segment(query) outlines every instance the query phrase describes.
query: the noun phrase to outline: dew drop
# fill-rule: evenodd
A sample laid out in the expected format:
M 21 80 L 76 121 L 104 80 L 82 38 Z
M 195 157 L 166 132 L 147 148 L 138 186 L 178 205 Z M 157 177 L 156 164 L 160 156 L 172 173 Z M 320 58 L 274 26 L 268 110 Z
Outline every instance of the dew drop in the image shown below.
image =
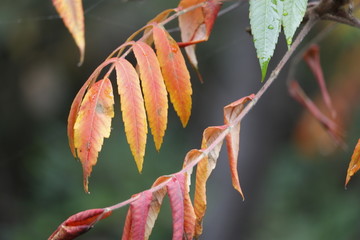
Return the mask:
M 273 28 L 274 30 L 274 26 L 272 25 L 268 25 L 268 29 L 272 30 Z
M 286 41 L 288 45 L 291 45 L 292 43 L 292 38 L 287 38 Z
M 286 12 L 287 11 L 283 12 L 283 16 L 287 16 L 289 14 Z

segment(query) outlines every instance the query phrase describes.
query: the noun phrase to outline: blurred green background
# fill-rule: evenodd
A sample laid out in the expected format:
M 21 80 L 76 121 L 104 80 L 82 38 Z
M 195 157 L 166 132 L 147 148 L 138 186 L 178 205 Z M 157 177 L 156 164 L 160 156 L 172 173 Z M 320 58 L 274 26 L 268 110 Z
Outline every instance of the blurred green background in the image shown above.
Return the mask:
M 116 116 L 112 122 L 113 129 L 110 139 L 106 139 L 97 164 L 90 179 L 90 195 L 85 194 L 82 188 L 82 172 L 80 164 L 72 158 L 67 142 L 66 122 L 71 103 L 78 90 L 95 68 L 132 33 L 162 10 L 177 6 L 178 0 L 128 0 L 84 0 L 86 27 L 86 44 L 85 63 L 77 68 L 79 56 L 77 48 L 50 1 L 16 1 L 2 0 L 0 4 L 0 72 L 1 76 L 0 99 L 1 142 L 0 149 L 0 239 L 24 240 L 45 239 L 70 215 L 86 209 L 106 207 L 127 199 L 133 194 L 148 188 L 158 176 L 178 171 L 187 151 L 200 146 L 203 128 L 223 123 L 223 106 L 261 88 L 259 67 L 251 37 L 244 30 L 249 26 L 247 2 L 218 18 L 209 42 L 198 45 L 197 51 L 204 84 L 200 83 L 193 72 L 192 82 L 194 91 L 192 115 L 187 128 L 183 129 L 173 109 L 169 108 L 169 124 L 161 151 L 157 153 L 149 136 L 143 174 L 138 173 L 125 138 L 118 99 L 116 105 Z M 360 133 L 359 91 L 360 71 L 356 69 L 360 61 L 359 31 L 348 27 L 336 27 L 320 43 L 323 68 L 335 105 L 340 106 L 346 132 L 348 149 L 332 151 L 333 146 L 322 138 L 321 130 L 309 131 L 307 122 L 299 127 L 299 119 L 303 119 L 303 109 L 288 96 L 286 84 L 288 69 L 284 69 L 279 78 L 242 123 L 239 171 L 241 182 L 246 198 L 244 202 L 231 185 L 226 154 L 223 150 L 208 184 L 208 210 L 204 222 L 204 239 L 277 239 L 281 240 L 314 239 L 360 239 L 360 178 L 356 175 L 345 192 L 343 187 L 348 163 Z M 78 239 L 120 239 L 127 207 L 97 224 L 95 228 Z M 169 202 L 165 201 L 151 239 L 170 239 L 172 234 Z M 313 77 L 304 63 L 296 67 L 295 76 L 313 99 L 318 99 L 318 90 Z M 287 48 L 282 37 L 269 69 L 273 68 Z M 305 139 L 298 139 L 299 132 L 311 132 Z M 312 37 L 323 28 L 325 24 L 313 30 Z M 225 3 L 225 8 L 235 3 Z M 177 27 L 174 22 L 169 28 Z

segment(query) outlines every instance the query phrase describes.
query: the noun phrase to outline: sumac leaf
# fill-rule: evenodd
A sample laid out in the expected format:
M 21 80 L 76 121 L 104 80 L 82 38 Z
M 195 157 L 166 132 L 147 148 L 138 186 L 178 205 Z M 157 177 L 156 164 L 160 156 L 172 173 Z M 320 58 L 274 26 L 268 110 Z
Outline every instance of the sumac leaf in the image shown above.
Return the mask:
M 153 36 L 158 58 L 161 68 L 166 87 L 169 93 L 171 101 L 184 127 L 186 126 L 189 119 L 191 113 L 191 109 L 192 101 L 191 99 L 192 91 L 190 79 L 190 75 L 188 71 L 182 54 L 176 42 L 167 32 L 164 28 L 159 26 L 155 24 L 153 30 Z
M 196 218 L 196 222 L 195 237 L 198 238 L 202 233 L 203 229 L 202 224 L 204 215 L 205 215 L 207 203 L 206 196 L 206 184 L 209 177 L 212 171 L 216 166 L 217 161 L 222 144 L 222 142 L 218 143 L 212 151 L 198 163 L 196 171 L 195 196 L 194 194 L 194 207 Z M 224 128 L 222 127 L 208 127 L 203 133 L 202 145 L 201 148 L 205 149 L 210 146 L 219 135 L 223 132 Z
M 115 63 L 115 67 L 117 75 L 118 92 L 120 96 L 122 116 L 126 135 L 132 154 L 134 157 L 139 172 L 142 172 L 143 161 L 145 153 L 145 149 L 147 136 L 147 128 L 146 114 L 144 105 L 144 101 L 141 90 L 139 78 L 133 66 L 128 61 L 121 57 L 118 62 Z
M 141 42 L 136 42 L 133 46 L 133 50 L 139 66 L 141 82 L 145 101 L 145 105 L 149 123 L 154 140 L 156 149 L 159 150 L 163 141 L 163 137 L 167 126 L 167 120 L 168 104 L 166 88 L 164 82 L 161 72 L 159 63 L 155 54 L 152 48 L 145 43 Z
M 182 190 L 179 181 L 176 177 L 173 177 L 166 186 L 167 186 L 167 190 L 170 201 L 171 211 L 172 209 L 173 231 L 173 235 L 172 239 L 175 240 L 181 240 L 183 236 L 184 230 L 184 199 Z
M 251 32 L 254 38 L 254 43 L 260 64 L 262 75 L 262 81 L 265 78 L 269 61 L 273 55 L 280 31 L 281 31 L 282 7 L 282 2 L 274 0 L 250 0 L 250 18 Z
M 143 240 L 145 236 L 146 221 L 149 212 L 149 208 L 152 200 L 152 194 L 150 191 L 141 192 L 139 197 L 136 201 L 132 202 L 130 206 L 132 218 L 131 223 L 131 239 L 136 240 Z
M 82 4 L 82 0 L 52 0 L 55 7 L 57 11 L 63 20 L 64 23 L 70 32 L 76 43 L 80 51 L 80 58 L 79 65 L 81 65 L 84 59 L 85 49 L 85 40 L 84 36 L 85 32 L 84 25 L 84 14 Z
M 308 0 L 287 0 L 283 2 L 282 24 L 284 29 L 284 32 L 288 46 L 292 45 L 292 40 L 295 33 L 301 22 L 302 21 L 306 11 L 307 7 Z
M 114 101 L 113 93 L 111 83 L 109 79 L 103 79 L 93 84 L 86 94 L 81 104 L 74 127 L 74 145 L 77 152 L 77 155 L 81 162 L 83 167 L 84 188 L 87 193 L 88 191 L 88 177 L 91 175 L 92 167 L 97 163 L 98 153 L 101 150 L 104 139 L 110 137 L 111 125 L 111 120 L 114 115 L 113 105 Z
M 240 184 L 237 167 L 240 139 L 240 122 L 234 126 L 230 129 L 230 133 L 226 136 L 227 150 L 229 159 L 229 163 L 233 187 L 239 192 L 244 200 L 244 196 Z M 237 118 L 244 108 L 246 103 L 250 101 L 254 98 L 254 94 L 245 97 L 240 99 L 224 107 L 224 121 L 226 125 L 231 125 L 236 118 Z
M 74 239 L 84 233 L 91 229 L 98 221 L 107 217 L 112 214 L 109 209 L 90 209 L 73 215 L 63 222 L 57 229 L 47 240 L 69 240 Z
M 350 180 L 353 175 L 358 171 L 359 171 L 360 167 L 360 139 L 359 139 L 352 156 L 349 165 L 347 172 L 346 180 L 345 185 L 346 186 Z

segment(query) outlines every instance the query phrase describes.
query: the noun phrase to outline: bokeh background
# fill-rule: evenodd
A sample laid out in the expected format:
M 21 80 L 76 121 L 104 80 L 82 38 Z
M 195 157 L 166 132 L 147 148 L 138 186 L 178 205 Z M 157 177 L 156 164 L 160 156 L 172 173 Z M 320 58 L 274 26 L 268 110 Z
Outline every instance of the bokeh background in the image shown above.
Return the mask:
M 118 99 L 111 137 L 106 140 L 90 179 L 90 195 L 85 194 L 82 188 L 82 172 L 80 164 L 73 159 L 68 146 L 66 132 L 67 115 L 73 98 L 92 71 L 118 46 L 131 34 L 163 9 L 176 7 L 178 0 L 128 0 L 84 0 L 86 27 L 86 51 L 84 65 L 77 67 L 79 53 L 70 35 L 57 15 L 50 1 L 26 0 L 19 1 L 1 0 L 0 5 L 0 140 L 0 239 L 24 240 L 45 239 L 70 215 L 83 210 L 109 206 L 127 199 L 133 194 L 148 188 L 158 176 L 178 171 L 187 151 L 200 146 L 203 128 L 223 123 L 223 106 L 244 96 L 254 93 L 262 86 L 258 64 L 251 37 L 245 30 L 249 26 L 247 1 L 218 18 L 209 42 L 198 45 L 197 51 L 200 67 L 205 83 L 201 85 L 193 71 L 192 85 L 194 90 L 192 115 L 187 128 L 183 129 L 173 109 L 169 108 L 169 124 L 161 151 L 155 152 L 153 141 L 149 137 L 143 173 L 138 174 L 124 135 Z M 346 134 L 347 150 L 336 149 L 318 123 L 308 116 L 302 107 L 289 96 L 286 85 L 290 62 L 270 89 L 242 122 L 239 168 L 240 180 L 246 198 L 245 202 L 232 187 L 228 168 L 226 150 L 222 150 L 217 166 L 208 183 L 208 208 L 204 223 L 204 233 L 201 239 L 248 239 L 253 240 L 276 239 L 281 240 L 360 239 L 360 177 L 356 175 L 344 191 L 344 180 L 353 149 L 360 135 L 360 98 L 360 30 L 335 25 L 330 32 L 319 42 L 324 73 L 343 128 Z M 127 208 L 123 208 L 96 225 L 94 229 L 78 239 L 120 239 Z M 294 76 L 317 104 L 322 105 L 314 78 L 305 64 L 301 62 L 294 67 Z M 171 215 L 168 200 L 164 204 L 151 239 L 171 239 Z M 273 68 L 287 48 L 282 36 L 269 69 Z M 315 28 L 306 42 L 330 24 L 324 22 Z M 227 2 L 225 8 L 235 3 Z M 169 28 L 177 27 L 174 22 Z

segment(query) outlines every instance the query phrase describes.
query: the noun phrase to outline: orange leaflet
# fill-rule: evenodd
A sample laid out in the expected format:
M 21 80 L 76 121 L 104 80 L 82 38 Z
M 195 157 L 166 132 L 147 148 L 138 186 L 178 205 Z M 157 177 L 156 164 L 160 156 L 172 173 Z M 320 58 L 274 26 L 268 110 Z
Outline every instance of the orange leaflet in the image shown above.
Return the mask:
M 172 209 L 173 229 L 173 235 L 172 239 L 175 240 L 182 240 L 183 235 L 184 231 L 184 200 L 182 190 L 179 182 L 177 178 L 178 177 L 173 177 L 167 185 L 167 190 L 170 201 L 171 211 Z
M 149 210 L 148 215 L 146 220 L 145 237 L 144 239 L 147 240 L 151 234 L 153 228 L 155 224 L 155 222 L 159 214 L 163 199 L 167 192 L 165 187 L 164 187 L 159 190 L 152 193 L 153 196 L 152 199 Z M 169 179 L 169 177 L 164 177 L 162 176 L 157 179 L 152 186 L 153 187 L 154 187 L 165 181 Z
M 163 141 L 163 137 L 167 126 L 167 118 L 168 104 L 166 88 L 164 82 L 163 78 L 161 74 L 160 66 L 156 56 L 152 48 L 145 43 L 141 42 L 136 42 L 133 46 L 133 50 L 139 66 L 141 80 L 147 114 L 149 123 L 154 140 L 156 149 L 159 150 Z
M 188 71 L 182 54 L 176 42 L 168 33 L 164 28 L 154 24 L 153 31 L 153 36 L 158 58 L 161 68 L 164 80 L 168 91 L 170 96 L 170 99 L 174 106 L 174 108 L 178 115 L 184 127 L 186 126 L 188 121 L 191 114 L 191 109 L 192 101 L 191 99 L 192 91 L 190 79 L 190 75 Z
M 358 171 L 359 171 L 360 167 L 360 139 L 359 139 L 354 151 L 348 168 L 347 173 L 346 179 L 345 186 L 347 185 L 353 175 Z
M 53 0 L 53 4 L 61 17 L 66 27 L 67 27 L 75 41 L 80 51 L 80 58 L 79 65 L 81 65 L 84 59 L 85 50 L 84 25 L 84 16 L 82 4 L 82 0 Z
M 133 155 L 139 171 L 140 173 L 142 171 L 147 135 L 147 126 L 146 115 L 142 93 L 140 87 L 139 79 L 135 69 L 128 61 L 121 57 L 115 65 L 117 76 L 118 91 L 120 96 L 122 116 L 126 135 L 131 151 Z
M 194 68 L 197 69 L 197 59 L 195 53 L 195 44 L 208 40 L 210 34 L 214 23 L 221 6 L 221 4 L 219 1 L 209 0 L 202 8 L 198 8 L 183 15 L 179 16 L 179 25 L 181 32 L 181 36 L 183 43 L 180 45 L 187 46 L 185 49 L 189 59 Z M 179 5 L 180 8 L 186 8 L 198 4 L 205 2 L 207 0 L 182 0 Z
M 194 208 L 196 216 L 196 220 L 195 237 L 199 237 L 202 233 L 203 229 L 202 226 L 203 218 L 205 214 L 207 204 L 206 195 L 206 183 L 212 171 L 216 166 L 217 161 L 222 144 L 222 141 L 216 145 L 216 146 L 211 152 L 198 163 L 196 171 L 195 195 L 194 198 Z M 203 150 L 209 147 L 220 134 L 224 131 L 224 127 L 207 127 L 203 133 L 202 146 L 201 146 Z
M 244 200 L 244 196 L 240 186 L 237 167 L 237 162 L 239 150 L 240 126 L 240 122 L 235 125 L 230 129 L 230 133 L 226 136 L 227 148 L 228 155 L 233 187 L 241 194 Z M 224 107 L 224 121 L 226 125 L 231 125 L 236 118 L 237 118 L 244 108 L 246 103 L 254 98 L 254 94 L 245 97 L 240 99 Z
M 111 215 L 111 211 L 107 209 L 90 209 L 76 214 L 70 217 L 62 223 L 52 235 L 47 240 L 69 240 L 74 239 L 78 236 L 86 232 L 92 228 L 98 221 L 103 219 Z
M 88 191 L 88 178 L 91 174 L 92 168 L 97 162 L 98 154 L 102 146 L 104 138 L 108 138 L 110 136 L 111 126 L 111 120 L 114 116 L 114 112 L 113 108 L 114 100 L 111 82 L 109 79 L 103 79 L 92 85 L 86 94 L 81 104 L 74 127 L 74 145 L 77 151 L 77 155 L 81 162 L 83 167 L 84 188 L 87 193 Z

